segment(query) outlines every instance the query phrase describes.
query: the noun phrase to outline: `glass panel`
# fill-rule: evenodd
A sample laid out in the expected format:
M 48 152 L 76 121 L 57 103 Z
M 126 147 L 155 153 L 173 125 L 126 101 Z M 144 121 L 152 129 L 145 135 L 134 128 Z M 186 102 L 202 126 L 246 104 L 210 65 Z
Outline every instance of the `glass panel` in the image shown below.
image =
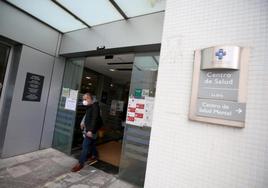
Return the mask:
M 83 72 L 84 64 L 85 59 L 71 59 L 67 60 L 65 70 L 62 89 L 61 98 L 59 104 L 58 109 L 55 126 L 53 142 L 53 147 L 67 154 L 71 154 L 74 127 L 75 123 L 76 115 L 76 109 L 78 98 L 78 92 L 80 89 L 81 80 Z M 71 99 L 75 98 L 75 109 L 71 109 L 73 103 Z M 76 97 L 72 94 L 77 93 Z M 67 104 L 69 104 L 68 106 L 67 108 Z
M 165 8 L 166 0 L 135 0 L 131 1 L 123 0 L 115 0 L 115 1 L 120 7 L 128 17 L 132 17 L 147 14 L 165 10 Z
M 91 26 L 92 26 L 118 20 L 123 19 L 123 18 L 120 14 L 113 6 L 108 0 L 99 0 L 95 1 L 91 0 L 81 0 L 77 1 L 71 0 L 58 0 L 59 4 L 60 3 L 73 13 L 83 20 L 84 21 Z
M 6 70 L 8 59 L 10 49 L 9 47 L 5 45 L 0 43 L 0 98 L 1 96 L 2 90 L 4 82 L 4 81 Z
M 144 183 L 146 168 L 149 145 L 151 129 L 151 127 L 145 127 L 147 126 L 140 127 L 133 125 L 127 124 L 125 130 L 124 134 L 123 147 L 121 158 L 119 176 L 122 179 L 142 187 Z M 157 81 L 158 59 L 159 53 L 147 53 L 145 54 L 139 54 L 135 56 L 133 68 L 129 95 L 139 99 L 144 99 L 144 96 L 137 96 L 136 90 L 143 90 L 143 89 L 148 91 L 147 96 L 152 99 L 153 99 L 155 95 L 156 79 Z
M 30 14 L 34 16 L 62 32 L 66 32 L 83 28 L 87 27 L 79 21 L 78 21 L 73 17 L 50 0 L 7 0 L 7 1 L 24 10 Z
M 156 71 L 158 68 L 158 61 L 153 57 L 155 56 L 148 56 L 146 57 L 136 57 L 135 60 L 136 60 L 135 65 L 137 69 L 140 69 L 144 71 L 148 70 L 149 71 Z

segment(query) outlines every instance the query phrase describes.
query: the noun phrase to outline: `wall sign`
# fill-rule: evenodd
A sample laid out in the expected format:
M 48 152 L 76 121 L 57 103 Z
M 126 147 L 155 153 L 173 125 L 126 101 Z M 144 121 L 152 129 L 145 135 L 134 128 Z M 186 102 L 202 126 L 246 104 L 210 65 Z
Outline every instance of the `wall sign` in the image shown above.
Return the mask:
M 195 51 L 195 56 L 193 77 L 191 103 L 189 115 L 189 119 L 199 121 L 230 126 L 240 127 L 244 127 L 246 112 L 246 100 L 248 65 L 249 53 L 249 49 L 236 46 L 216 46 L 218 47 L 213 47 Z
M 200 73 L 198 98 L 218 99 L 225 100 L 237 101 L 238 97 L 239 77 L 239 71 L 233 70 L 202 70 Z
M 230 120 L 239 121 L 243 122 L 245 119 L 245 112 L 246 104 L 244 103 L 233 102 L 229 101 L 221 100 L 198 99 L 197 101 L 197 105 L 196 114 L 200 116 L 208 117 L 212 117 L 217 118 Z
M 25 83 L 23 95 L 22 100 L 25 101 L 40 102 L 42 93 L 44 78 L 44 76 L 39 75 L 31 73 L 27 73 Z

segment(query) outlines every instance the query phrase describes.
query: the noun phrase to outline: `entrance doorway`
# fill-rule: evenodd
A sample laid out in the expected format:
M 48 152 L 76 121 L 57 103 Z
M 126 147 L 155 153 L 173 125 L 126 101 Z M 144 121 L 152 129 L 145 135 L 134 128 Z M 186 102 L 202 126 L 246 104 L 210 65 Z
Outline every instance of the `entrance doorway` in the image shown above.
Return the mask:
M 84 58 L 67 59 L 63 82 L 61 98 L 59 104 L 54 132 L 53 147 L 63 152 L 78 158 L 81 152 L 81 147 L 83 139 L 82 133 L 80 129 L 80 124 L 85 112 L 85 108 L 82 104 L 82 100 L 83 94 L 89 92 L 94 95 L 95 100 L 99 103 L 104 124 L 98 133 L 97 146 L 99 153 L 99 162 L 93 166 L 109 173 L 118 174 L 120 178 L 135 184 L 142 186 L 144 182 L 147 160 L 150 136 L 151 127 L 147 125 L 142 125 L 142 118 L 137 122 L 129 123 L 126 119 L 130 99 L 132 101 L 136 100 L 141 102 L 145 102 L 146 97 L 152 101 L 155 95 L 156 84 L 159 56 L 159 52 L 153 53 L 130 53 L 96 56 L 92 56 Z M 131 115 L 131 119 L 136 118 Z M 148 120 L 152 119 L 149 116 Z
M 80 124 L 85 113 L 85 108 L 82 104 L 82 100 L 83 94 L 89 92 L 93 95 L 95 100 L 100 104 L 101 114 L 103 121 L 103 127 L 98 131 L 97 146 L 99 153 L 99 163 L 95 164 L 96 167 L 112 173 L 118 173 L 122 148 L 122 144 L 124 132 L 124 126 L 126 118 L 126 112 L 128 101 L 129 91 L 131 78 L 132 68 L 134 60 L 134 54 L 128 53 L 130 54 L 123 54 L 100 56 L 87 57 L 85 60 L 83 72 L 79 91 L 78 102 L 76 110 L 76 114 L 71 154 L 77 158 L 78 158 L 81 152 L 81 147 L 83 139 L 82 133 L 80 128 Z

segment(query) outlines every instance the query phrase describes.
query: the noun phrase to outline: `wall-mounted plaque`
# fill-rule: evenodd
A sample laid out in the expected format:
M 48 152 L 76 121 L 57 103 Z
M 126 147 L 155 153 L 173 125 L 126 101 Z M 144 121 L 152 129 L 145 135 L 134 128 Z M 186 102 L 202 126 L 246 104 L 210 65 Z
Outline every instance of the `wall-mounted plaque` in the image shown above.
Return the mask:
M 25 83 L 23 95 L 22 100 L 25 101 L 40 102 L 42 93 L 43 86 L 44 80 L 44 76 L 31 73 L 27 73 Z
M 195 56 L 193 77 L 191 103 L 189 115 L 189 119 L 199 121 L 237 127 L 244 127 L 246 114 L 246 104 L 247 82 L 249 52 L 249 48 L 243 48 L 236 46 L 216 46 L 218 47 L 213 47 L 195 51 Z

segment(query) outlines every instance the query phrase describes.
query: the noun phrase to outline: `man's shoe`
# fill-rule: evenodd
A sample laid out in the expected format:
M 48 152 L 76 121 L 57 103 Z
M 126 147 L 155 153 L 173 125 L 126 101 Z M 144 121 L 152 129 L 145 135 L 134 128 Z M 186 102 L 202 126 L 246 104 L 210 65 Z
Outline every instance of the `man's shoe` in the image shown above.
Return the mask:
M 88 158 L 87 164 L 90 165 L 92 165 L 98 162 L 97 158 L 93 157 L 89 157 L 91 158 Z
M 71 170 L 72 172 L 76 172 L 80 171 L 83 167 L 82 165 L 78 164 L 76 164 Z

